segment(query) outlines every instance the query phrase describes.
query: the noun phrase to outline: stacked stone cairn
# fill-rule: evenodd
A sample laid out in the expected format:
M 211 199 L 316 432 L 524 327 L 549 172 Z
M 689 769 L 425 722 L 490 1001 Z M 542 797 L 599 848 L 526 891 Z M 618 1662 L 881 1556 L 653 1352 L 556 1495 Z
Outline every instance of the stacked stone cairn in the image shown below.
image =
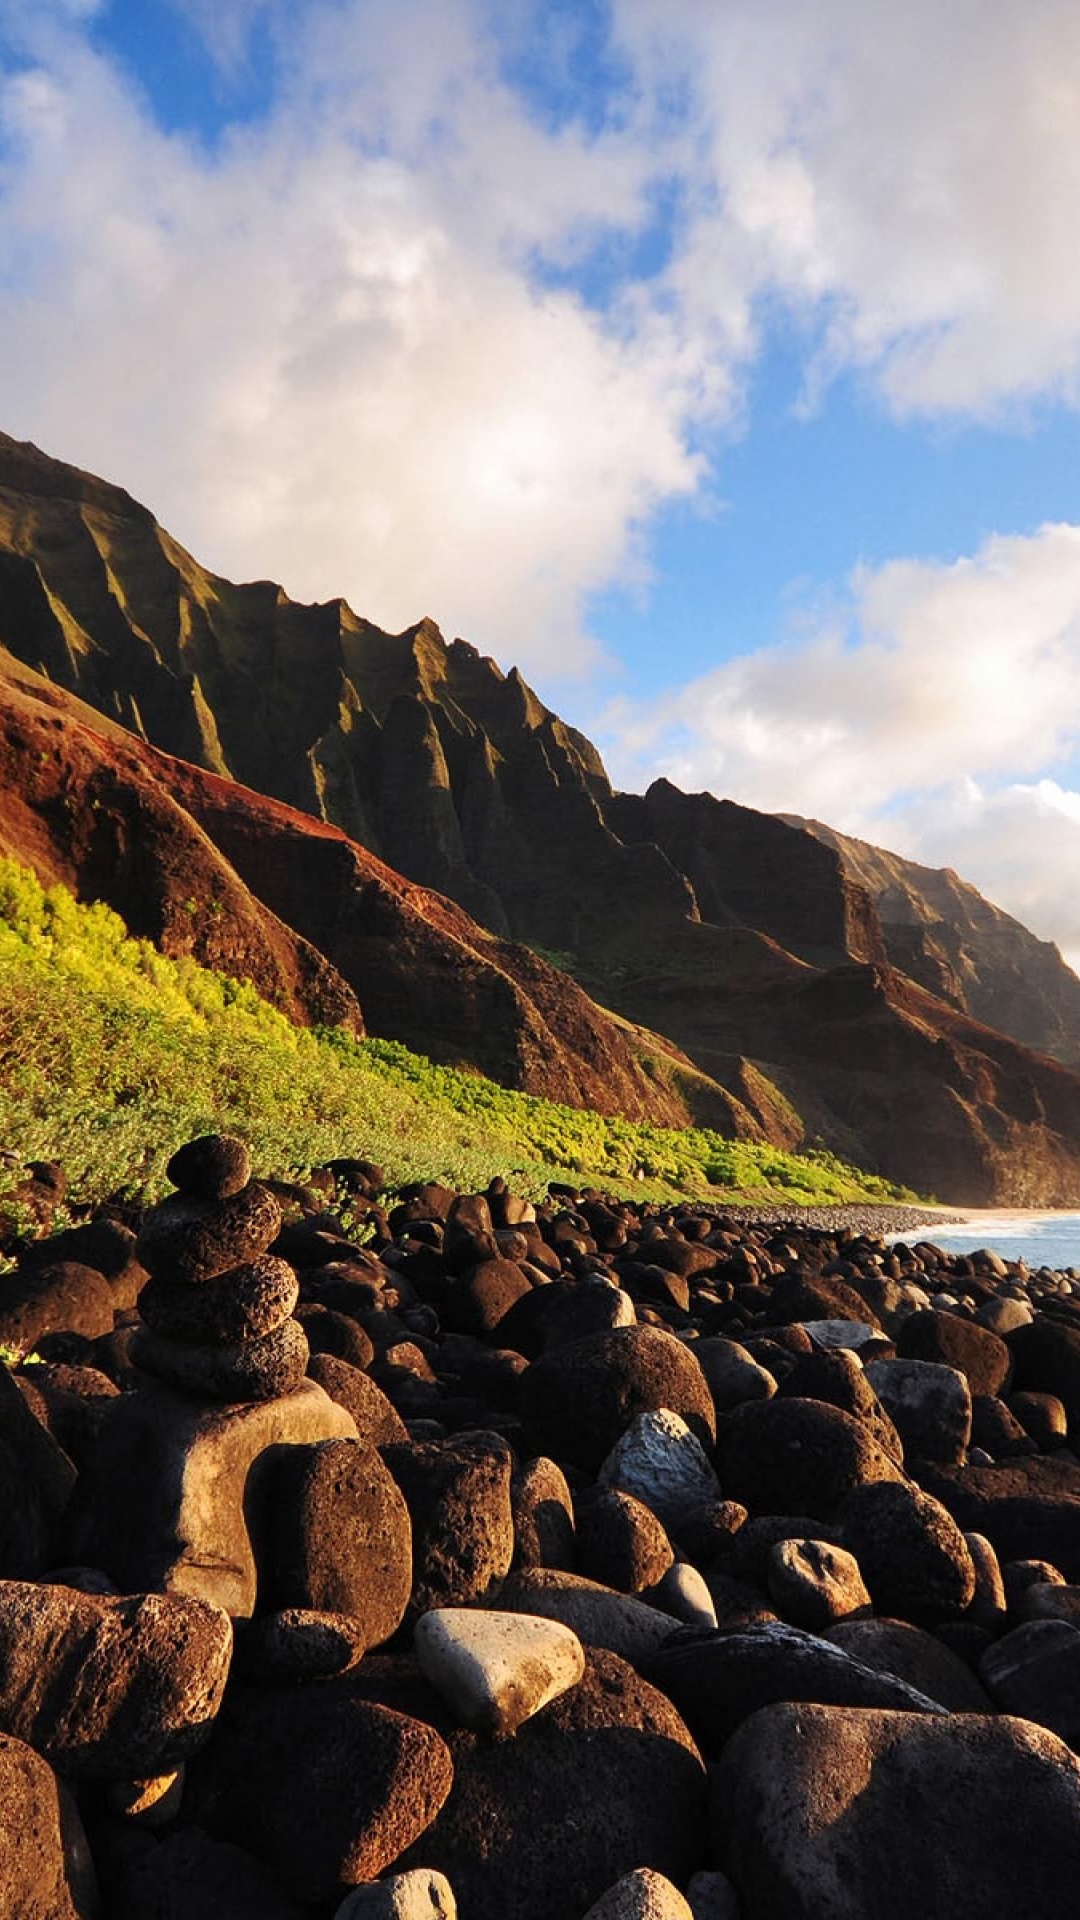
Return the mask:
M 179 1191 L 150 1211 L 138 1242 L 138 1257 L 151 1276 L 138 1301 L 143 1324 L 131 1345 L 134 1364 L 182 1393 L 227 1403 L 273 1399 L 291 1392 L 304 1377 L 309 1357 L 308 1341 L 294 1314 L 299 1287 L 292 1267 L 267 1251 L 281 1230 L 281 1209 L 270 1190 L 250 1180 L 249 1154 L 242 1141 L 226 1135 L 207 1135 L 187 1143 L 171 1158 L 166 1172 Z

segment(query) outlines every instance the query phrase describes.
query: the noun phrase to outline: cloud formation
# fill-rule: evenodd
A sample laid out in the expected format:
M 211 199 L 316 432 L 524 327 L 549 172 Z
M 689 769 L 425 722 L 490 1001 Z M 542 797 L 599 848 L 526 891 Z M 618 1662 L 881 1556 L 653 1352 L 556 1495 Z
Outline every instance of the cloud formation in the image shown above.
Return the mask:
M 599 733 L 616 780 L 634 789 L 661 771 L 685 788 L 711 790 L 768 810 L 803 814 L 932 864 L 953 866 L 996 901 L 1080 958 L 1080 792 L 1044 776 L 1046 767 L 1068 768 L 1080 748 L 1080 525 L 1047 525 L 1032 536 L 994 537 L 973 556 L 948 564 L 902 560 L 854 574 L 845 603 L 804 616 L 784 643 L 731 661 L 656 702 L 615 701 L 603 718 Z
M 1080 69 L 1080 14 L 1065 0 L 1002 2 L 750 0 L 612 0 L 604 82 L 584 81 L 575 10 L 496 8 L 486 0 L 157 0 L 185 16 L 226 71 L 242 63 L 254 29 L 272 36 L 276 77 L 267 109 L 214 144 L 161 131 L 130 73 L 106 56 L 107 0 L 0 0 L 0 327 L 4 421 L 52 449 L 123 479 L 221 571 L 279 576 L 304 598 L 346 593 L 375 618 L 399 626 L 423 613 L 534 670 L 579 668 L 591 659 L 583 611 L 592 590 L 647 569 L 647 526 L 658 507 L 702 484 L 701 439 L 733 416 L 763 328 L 762 303 L 781 301 L 806 324 L 808 390 L 840 366 L 859 366 L 896 409 L 984 414 L 1046 392 L 1074 399 L 1080 332 L 1080 259 L 1072 239 L 1080 169 L 1080 119 L 1070 75 Z M 518 79 L 529 64 L 548 79 L 550 100 Z

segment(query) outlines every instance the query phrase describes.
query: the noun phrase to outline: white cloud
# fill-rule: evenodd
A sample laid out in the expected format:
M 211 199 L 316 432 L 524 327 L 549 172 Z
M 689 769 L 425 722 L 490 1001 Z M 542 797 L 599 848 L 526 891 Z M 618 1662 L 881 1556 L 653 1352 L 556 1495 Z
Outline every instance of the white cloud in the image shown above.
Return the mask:
M 363 40 L 354 11 L 327 10 L 322 58 L 262 127 L 236 131 L 215 156 L 159 131 L 120 74 L 75 35 L 50 42 L 48 60 L 10 72 L 0 91 L 5 187 L 0 207 L 2 382 L 4 425 L 128 485 L 207 563 L 238 578 L 272 574 L 301 599 L 344 593 L 369 616 L 396 627 L 425 614 L 533 667 L 579 666 L 588 653 L 580 617 L 584 595 L 634 564 L 637 531 L 660 501 L 695 487 L 699 468 L 680 431 L 688 390 L 671 346 L 618 333 L 570 292 L 536 288 L 514 252 L 559 236 L 558 191 L 569 196 L 561 227 L 633 211 L 636 187 L 625 171 L 569 134 L 545 138 L 532 129 L 447 8 L 427 15 L 445 37 L 440 56 L 429 60 L 429 111 L 415 118 L 425 42 L 412 68 L 417 87 L 379 88 L 401 23 L 368 8 Z M 457 76 L 459 121 L 423 138 L 445 104 L 440 88 L 448 70 Z M 517 235 L 508 233 L 515 196 L 530 210 Z M 570 196 L 576 154 L 585 164 L 586 186 Z M 367 100 L 379 100 L 380 122 L 364 115 Z
M 504 75 L 507 46 L 537 48 L 537 15 L 476 0 L 175 0 L 225 65 L 240 61 L 252 26 L 265 15 L 279 53 L 275 98 L 261 121 L 234 129 L 214 152 L 159 130 L 129 76 L 100 53 L 109 14 L 98 0 L 0 0 L 0 32 L 21 54 L 0 83 L 0 401 L 5 425 L 125 482 L 220 571 L 279 576 L 300 597 L 350 596 L 372 617 L 400 626 L 424 612 L 536 672 L 588 662 L 582 610 L 590 591 L 643 566 L 644 532 L 657 506 L 701 483 L 693 436 L 739 413 L 740 379 L 757 349 L 766 295 L 807 319 L 815 378 L 842 364 L 864 367 L 898 409 L 984 412 L 1040 392 L 1073 396 L 1080 332 L 1080 258 L 1072 231 L 1080 187 L 1080 14 L 1070 0 L 913 0 L 902 10 L 887 0 L 612 0 L 623 75 L 598 129 L 570 110 L 540 121 Z M 635 269 L 632 241 L 650 223 L 660 189 L 676 190 L 671 256 L 660 272 Z M 536 270 L 587 266 L 599 242 L 609 260 L 603 312 Z M 555 53 L 572 75 L 573 35 Z
M 817 374 L 852 365 L 867 368 L 898 412 L 990 414 L 1042 393 L 1076 401 L 1080 356 L 1080 260 L 1073 240 L 1080 175 L 1080 11 L 1068 0 L 905 0 L 730 0 L 706 7 L 698 0 L 615 0 L 615 15 L 641 73 L 688 89 L 694 150 L 686 165 L 696 193 L 691 245 L 674 270 L 689 323 L 707 327 L 712 308 L 709 262 L 742 249 L 754 289 L 778 294 L 824 324 Z
M 613 702 L 598 727 L 615 780 L 636 789 L 660 771 L 685 788 L 710 790 L 761 808 L 805 815 L 933 864 L 954 866 L 1000 904 L 1080 958 L 1080 794 L 1044 776 L 1044 768 L 1066 765 L 1080 746 L 1080 525 L 1048 525 L 1032 536 L 994 537 L 971 557 L 948 564 L 903 560 L 854 574 L 847 604 L 805 620 L 786 642 L 733 660 L 659 700 Z

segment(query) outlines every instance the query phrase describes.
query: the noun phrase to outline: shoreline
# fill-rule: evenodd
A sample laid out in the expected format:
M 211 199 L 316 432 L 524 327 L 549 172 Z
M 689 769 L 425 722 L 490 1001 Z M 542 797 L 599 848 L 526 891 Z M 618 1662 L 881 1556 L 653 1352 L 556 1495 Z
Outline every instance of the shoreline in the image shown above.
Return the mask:
M 749 1203 L 718 1204 L 700 1208 L 741 1226 L 782 1227 L 787 1225 L 826 1231 L 850 1230 L 883 1237 L 941 1225 L 960 1226 L 966 1224 L 968 1216 L 958 1209 L 923 1207 L 908 1203 L 873 1203 L 851 1202 L 817 1206 L 775 1203 L 756 1205 Z

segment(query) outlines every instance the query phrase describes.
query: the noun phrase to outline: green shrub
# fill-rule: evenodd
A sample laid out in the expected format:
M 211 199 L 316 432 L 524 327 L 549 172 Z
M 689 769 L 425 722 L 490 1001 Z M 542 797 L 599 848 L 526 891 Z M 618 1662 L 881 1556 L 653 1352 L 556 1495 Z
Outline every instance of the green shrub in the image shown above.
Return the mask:
M 432 1063 L 392 1041 L 296 1028 L 248 986 L 182 959 L 168 960 L 146 940 L 134 939 L 108 907 L 80 905 L 63 887 L 43 888 L 27 870 L 0 859 L 0 1146 L 23 1160 L 52 1158 L 64 1164 L 74 1199 L 154 1198 L 164 1190 L 164 1165 L 179 1141 L 212 1128 L 227 1128 L 247 1138 L 259 1173 L 299 1173 L 328 1158 L 352 1153 L 381 1161 L 393 1186 L 413 1178 L 439 1178 L 470 1190 L 510 1172 L 521 1190 L 539 1194 L 551 1178 L 581 1177 L 624 1193 L 781 1195 L 809 1203 L 910 1198 L 903 1190 L 847 1167 L 827 1153 L 799 1156 L 727 1140 L 710 1130 L 667 1130 L 511 1092 L 476 1074 Z

